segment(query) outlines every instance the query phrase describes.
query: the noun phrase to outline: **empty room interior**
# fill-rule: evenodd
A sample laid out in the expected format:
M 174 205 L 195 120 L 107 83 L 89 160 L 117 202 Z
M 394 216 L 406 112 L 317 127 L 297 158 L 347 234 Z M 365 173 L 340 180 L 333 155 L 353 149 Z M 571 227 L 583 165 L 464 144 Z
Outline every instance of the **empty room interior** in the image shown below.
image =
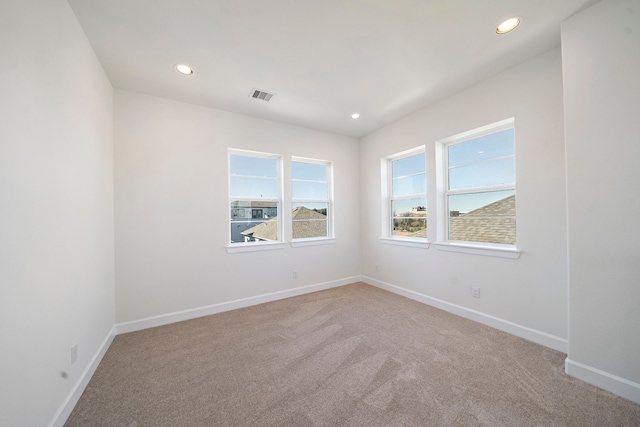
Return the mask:
M 343 1 L 3 0 L 0 4 L 2 55 L 0 105 L 0 329 L 0 426 L 127 425 L 582 425 L 598 418 L 600 425 L 640 425 L 640 76 L 640 0 Z M 169 385 L 150 375 L 166 368 Z M 167 386 L 169 396 L 140 395 Z M 88 421 L 102 409 L 115 418 Z M 187 358 L 199 363 L 182 376 Z

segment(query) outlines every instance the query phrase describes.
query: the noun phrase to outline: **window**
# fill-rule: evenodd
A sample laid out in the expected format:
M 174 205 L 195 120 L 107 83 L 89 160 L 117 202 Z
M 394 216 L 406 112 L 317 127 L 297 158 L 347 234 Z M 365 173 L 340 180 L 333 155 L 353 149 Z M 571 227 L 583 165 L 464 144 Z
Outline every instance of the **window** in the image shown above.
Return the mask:
M 292 239 L 308 239 L 332 237 L 332 185 L 331 181 L 332 173 L 331 162 L 308 159 L 293 158 L 291 166 L 292 186 Z
M 455 242 L 467 242 L 498 245 L 516 245 L 516 199 L 514 119 L 512 118 L 439 141 L 444 183 L 442 195 L 446 225 L 444 240 Z
M 393 238 L 407 239 L 426 240 L 427 232 L 426 185 L 426 163 L 425 146 L 395 155 L 383 160 L 383 175 L 386 175 L 387 187 L 387 202 L 385 207 L 386 211 L 383 216 L 386 230 L 384 234 Z
M 229 150 L 229 192 L 230 214 L 230 244 L 240 243 L 273 242 L 282 241 L 282 223 L 279 213 L 282 205 L 281 194 L 281 157 L 276 155 L 235 150 Z

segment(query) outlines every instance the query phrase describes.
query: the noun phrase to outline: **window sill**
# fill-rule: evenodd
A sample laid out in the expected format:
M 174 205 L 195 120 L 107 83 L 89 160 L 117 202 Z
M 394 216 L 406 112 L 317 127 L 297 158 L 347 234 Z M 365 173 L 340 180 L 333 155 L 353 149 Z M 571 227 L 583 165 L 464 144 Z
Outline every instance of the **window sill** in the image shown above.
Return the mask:
M 487 256 L 504 258 L 509 259 L 519 259 L 521 252 L 515 248 L 503 247 L 484 245 L 478 245 L 467 243 L 438 242 L 434 244 L 438 250 L 462 253 Z
M 276 242 L 274 243 L 239 243 L 231 245 L 227 245 L 226 248 L 227 253 L 234 253 L 251 252 L 273 250 L 285 249 L 286 244 L 282 242 Z
M 380 237 L 381 243 L 386 244 L 402 246 L 411 247 L 421 248 L 425 249 L 429 248 L 430 244 L 426 239 L 415 239 L 392 237 Z
M 290 242 L 291 247 L 301 247 L 321 245 L 330 244 L 336 244 L 336 238 L 317 238 L 315 239 L 298 239 Z

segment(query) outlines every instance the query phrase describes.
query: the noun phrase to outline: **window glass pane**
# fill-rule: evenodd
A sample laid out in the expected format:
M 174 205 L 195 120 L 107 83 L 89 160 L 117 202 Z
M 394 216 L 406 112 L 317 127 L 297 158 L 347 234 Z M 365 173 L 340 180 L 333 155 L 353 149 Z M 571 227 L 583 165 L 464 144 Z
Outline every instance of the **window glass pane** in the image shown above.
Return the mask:
M 248 156 L 235 154 L 230 154 L 230 196 L 241 198 L 279 198 L 278 179 L 278 159 Z
M 514 155 L 514 128 L 506 130 L 471 140 L 456 144 L 452 144 L 448 146 L 448 161 L 449 167 L 457 166 L 496 158 L 505 156 Z
M 279 209 L 278 202 L 252 201 L 235 201 L 230 203 L 231 215 L 231 243 L 265 241 L 274 241 L 278 240 L 278 223 L 277 218 Z
M 391 187 L 391 193 L 393 197 L 422 194 L 426 192 L 425 153 L 422 153 L 400 159 L 391 161 L 392 180 Z
M 278 178 L 270 179 L 248 177 L 230 176 L 230 197 L 255 198 L 278 198 Z
M 392 196 L 396 197 L 400 196 L 404 196 L 418 194 L 422 194 L 426 192 L 426 174 L 422 173 L 417 175 L 407 176 L 399 178 L 394 178 L 392 181 Z
M 453 190 L 467 188 L 476 188 L 484 186 L 510 184 L 515 184 L 515 157 L 503 158 L 449 169 L 449 190 Z
M 415 155 L 392 161 L 392 177 L 393 179 L 401 177 L 425 172 L 425 153 L 421 153 Z
M 298 162 L 293 161 L 292 164 L 292 199 L 328 199 L 327 180 L 327 165 Z
M 292 197 L 295 199 L 328 199 L 327 188 L 327 183 L 318 182 L 302 181 L 292 181 Z
M 292 178 L 295 179 L 307 180 L 320 181 L 327 182 L 327 165 L 292 161 Z
M 448 195 L 449 219 L 449 240 L 507 244 L 516 245 L 516 215 L 515 190 L 500 191 L 455 195 Z
M 393 235 L 396 236 L 427 238 L 426 228 L 427 230 L 426 213 L 426 198 L 422 197 L 399 200 L 391 200 L 391 214 L 393 222 Z
M 245 176 L 277 178 L 278 174 L 277 166 L 278 164 L 278 160 L 274 158 L 267 158 L 241 155 L 237 154 L 230 154 L 230 176 Z
M 329 203 L 293 203 L 292 217 L 293 239 L 321 237 L 328 237 L 328 216 Z

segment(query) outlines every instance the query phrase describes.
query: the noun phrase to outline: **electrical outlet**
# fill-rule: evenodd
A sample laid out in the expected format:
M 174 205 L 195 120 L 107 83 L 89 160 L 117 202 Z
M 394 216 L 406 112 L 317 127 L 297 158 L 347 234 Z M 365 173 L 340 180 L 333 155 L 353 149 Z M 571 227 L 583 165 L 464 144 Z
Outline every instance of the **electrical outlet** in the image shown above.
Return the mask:
M 298 270 L 293 270 L 293 271 L 292 275 L 293 279 L 298 279 Z
M 378 272 L 380 271 L 379 266 L 380 265 L 376 263 L 375 266 L 375 271 Z
M 77 350 L 77 344 L 75 344 L 71 346 L 71 364 L 74 364 L 77 360 L 78 353 Z
M 480 288 L 478 287 L 472 286 L 471 289 L 471 293 L 472 297 L 476 298 L 480 298 Z

